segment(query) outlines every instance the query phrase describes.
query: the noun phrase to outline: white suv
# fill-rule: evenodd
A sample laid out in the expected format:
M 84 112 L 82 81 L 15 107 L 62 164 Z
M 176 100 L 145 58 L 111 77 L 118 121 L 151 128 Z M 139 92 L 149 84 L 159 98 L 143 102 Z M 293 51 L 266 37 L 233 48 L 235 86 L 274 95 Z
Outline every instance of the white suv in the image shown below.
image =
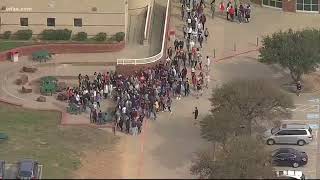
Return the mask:
M 306 178 L 302 171 L 288 170 L 282 170 L 274 172 L 276 173 L 276 177 L 278 177 L 280 179 L 290 179 L 305 180 Z
M 272 145 L 278 143 L 283 144 L 297 144 L 301 146 L 302 146 L 309 143 L 313 140 L 312 130 L 309 125 L 304 124 L 292 123 L 290 124 L 283 124 L 279 127 L 277 127 L 270 129 L 265 132 L 263 137 L 268 145 Z

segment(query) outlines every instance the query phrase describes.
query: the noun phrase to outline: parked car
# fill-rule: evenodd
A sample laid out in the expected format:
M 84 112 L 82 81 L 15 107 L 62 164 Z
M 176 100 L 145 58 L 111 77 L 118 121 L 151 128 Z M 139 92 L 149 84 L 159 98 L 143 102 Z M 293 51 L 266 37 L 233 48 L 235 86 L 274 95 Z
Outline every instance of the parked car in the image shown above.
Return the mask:
M 280 179 L 290 179 L 305 180 L 306 178 L 302 171 L 290 170 L 282 170 L 274 172 L 276 173 L 276 177 Z
M 31 160 L 23 160 L 19 162 L 18 163 L 18 172 L 17 179 L 37 179 L 38 177 L 38 167 L 39 165 L 37 161 Z
M 300 166 L 306 165 L 308 161 L 308 157 L 306 153 L 292 148 L 280 148 L 272 152 L 272 163 L 279 166 L 291 166 L 295 168 L 299 167 Z
M 5 167 L 5 162 L 6 161 L 0 160 L 0 179 L 4 179 Z
M 309 125 L 303 124 L 293 123 L 291 124 L 283 124 L 279 127 L 275 127 L 266 131 L 263 136 L 265 140 L 268 145 L 272 145 L 277 143 L 290 144 L 298 144 L 298 145 L 302 146 L 309 143 L 313 140 L 312 130 Z
M 7 140 L 8 139 L 8 135 L 4 133 L 0 133 L 0 142 L 3 141 Z

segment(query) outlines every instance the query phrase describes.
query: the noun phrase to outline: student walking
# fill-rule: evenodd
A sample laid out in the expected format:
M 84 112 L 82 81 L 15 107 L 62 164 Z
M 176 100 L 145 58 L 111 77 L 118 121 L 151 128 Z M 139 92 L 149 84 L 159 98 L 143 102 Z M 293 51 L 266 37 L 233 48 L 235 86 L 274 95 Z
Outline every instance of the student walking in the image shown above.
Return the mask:
M 112 130 L 114 135 L 116 135 L 116 133 L 117 121 L 115 119 L 112 124 Z
M 211 4 L 212 18 L 213 19 L 214 19 L 215 9 L 216 7 L 215 0 L 212 0 Z
M 222 0 L 219 5 L 219 7 L 221 15 L 223 15 L 225 8 L 223 0 Z
M 171 109 L 172 99 L 171 100 L 170 95 L 167 100 L 167 107 L 169 112 L 172 113 Z
M 199 112 L 197 107 L 196 106 L 193 112 L 194 116 L 194 119 L 197 120 Z
M 206 43 L 209 35 L 209 33 L 208 28 L 205 28 L 204 34 L 205 38 Z
M 233 6 L 231 5 L 229 10 L 229 14 L 232 22 L 233 21 L 234 21 L 235 10 Z
M 200 46 L 200 48 L 204 47 L 202 46 L 203 42 L 203 36 L 201 34 L 198 39 Z
M 296 85 L 296 92 L 297 96 L 300 96 L 301 95 L 302 85 L 300 81 L 298 81 Z
M 231 4 L 230 0 L 227 4 L 226 12 L 227 18 L 227 20 L 229 20 L 229 16 L 230 12 L 229 12 Z
M 210 67 L 211 61 L 208 55 L 207 58 L 207 62 L 206 66 L 207 68 L 207 72 L 211 71 L 210 70 Z

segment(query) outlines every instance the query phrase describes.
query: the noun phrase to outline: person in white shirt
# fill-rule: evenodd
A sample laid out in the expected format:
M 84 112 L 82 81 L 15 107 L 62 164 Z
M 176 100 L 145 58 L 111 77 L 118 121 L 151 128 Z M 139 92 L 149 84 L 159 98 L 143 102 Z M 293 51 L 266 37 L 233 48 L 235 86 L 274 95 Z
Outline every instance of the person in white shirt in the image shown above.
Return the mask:
M 80 98 L 79 94 L 76 94 L 76 100 L 79 105 L 80 102 Z
M 96 98 L 97 93 L 95 89 L 93 92 L 94 99 L 96 99 Z
M 108 96 L 109 90 L 109 85 L 107 84 L 105 84 L 104 90 L 104 94 L 105 100 Z
M 113 87 L 112 83 L 110 83 L 109 86 L 108 91 L 109 89 L 109 94 L 112 95 Z
M 97 103 L 95 101 L 93 104 L 93 107 L 96 111 L 97 109 Z
M 200 30 L 202 30 L 202 23 L 199 22 L 197 25 L 198 32 Z
M 169 56 L 168 56 L 166 60 L 167 63 L 170 63 L 171 60 Z
M 209 72 L 210 71 L 210 67 L 211 61 L 208 55 L 207 58 L 207 65 L 206 63 L 207 67 L 207 71 Z
M 188 33 L 188 39 L 192 38 L 191 37 L 192 32 L 192 28 L 190 27 L 189 26 Z
M 195 43 L 192 39 L 190 42 L 190 49 L 192 49 L 195 45 Z
M 193 31 L 192 34 L 193 36 L 193 40 L 198 40 L 197 39 L 198 35 L 197 31 Z M 197 41 L 195 41 L 195 42 L 196 42 Z
M 191 25 L 191 19 L 189 17 L 187 20 L 188 27 L 192 26 Z
M 125 105 L 122 109 L 122 113 L 125 114 L 126 114 L 126 109 Z
M 89 92 L 88 91 L 86 88 L 83 92 L 83 95 L 85 95 Z

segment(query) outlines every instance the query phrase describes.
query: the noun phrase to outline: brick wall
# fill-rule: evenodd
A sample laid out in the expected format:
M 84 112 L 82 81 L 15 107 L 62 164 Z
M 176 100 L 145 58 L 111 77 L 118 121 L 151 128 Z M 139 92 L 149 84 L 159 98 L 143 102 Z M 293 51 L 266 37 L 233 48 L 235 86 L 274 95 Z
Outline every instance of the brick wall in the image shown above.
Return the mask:
M 27 56 L 32 54 L 33 52 L 41 50 L 46 50 L 50 52 L 51 53 L 59 54 L 72 53 L 92 53 L 111 52 L 118 51 L 122 50 L 125 46 L 125 42 L 119 42 L 121 43 L 107 44 L 75 44 L 77 43 L 71 44 L 67 43 L 55 44 L 41 44 L 26 46 L 21 47 L 6 51 L 0 53 L 0 61 L 9 59 L 9 52 L 14 50 L 19 52 L 21 56 Z
M 288 12 L 296 12 L 296 0 L 283 0 L 282 3 L 283 7 L 283 11 Z

